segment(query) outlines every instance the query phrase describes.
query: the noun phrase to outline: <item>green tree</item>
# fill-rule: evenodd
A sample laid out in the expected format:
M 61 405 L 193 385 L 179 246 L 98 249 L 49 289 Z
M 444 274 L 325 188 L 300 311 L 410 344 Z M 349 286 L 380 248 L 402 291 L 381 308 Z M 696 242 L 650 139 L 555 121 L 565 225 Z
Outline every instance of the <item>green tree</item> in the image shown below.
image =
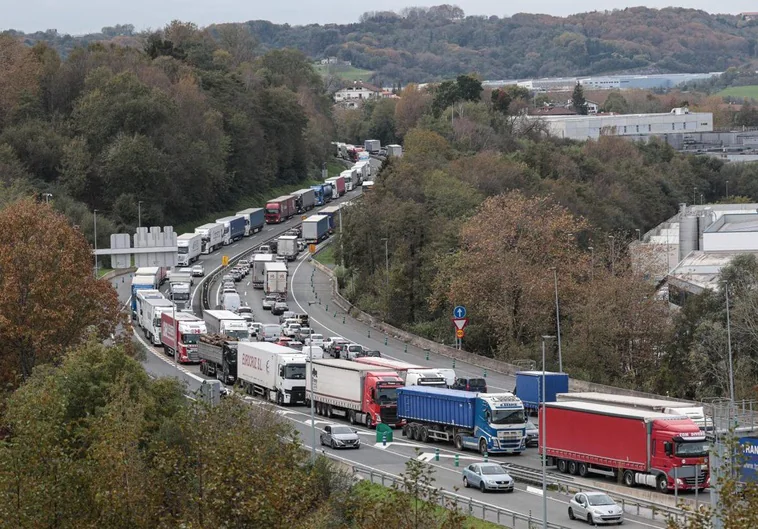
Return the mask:
M 462 97 L 458 83 L 451 81 L 444 81 L 437 86 L 434 91 L 432 103 L 432 109 L 435 116 L 439 117 L 445 109 L 446 109 L 463 98 Z
M 481 81 L 472 75 L 461 75 L 456 78 L 456 83 L 458 87 L 458 93 L 460 94 L 460 98 L 466 101 L 479 101 L 483 90 Z
M 583 89 L 581 84 L 577 83 L 573 90 L 572 97 L 572 106 L 576 112 L 582 115 L 586 115 L 588 111 Z
M 620 114 L 624 114 L 628 113 L 629 108 L 626 100 L 620 91 L 613 90 L 609 93 L 603 106 L 603 110 L 606 112 L 611 112 Z

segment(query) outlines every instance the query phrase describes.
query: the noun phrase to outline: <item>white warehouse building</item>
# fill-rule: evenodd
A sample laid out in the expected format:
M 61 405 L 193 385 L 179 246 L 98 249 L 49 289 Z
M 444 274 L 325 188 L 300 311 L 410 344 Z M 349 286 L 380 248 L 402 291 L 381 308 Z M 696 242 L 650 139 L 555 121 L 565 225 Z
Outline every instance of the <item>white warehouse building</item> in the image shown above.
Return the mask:
M 631 114 L 627 115 L 613 114 L 591 115 L 587 116 L 579 115 L 561 115 L 532 117 L 532 119 L 541 119 L 546 123 L 549 133 L 557 137 L 578 140 L 596 139 L 603 135 L 622 136 L 661 135 L 673 133 L 684 133 L 709 132 L 713 131 L 713 113 L 690 113 L 687 109 L 677 108 L 668 113 L 644 114 Z

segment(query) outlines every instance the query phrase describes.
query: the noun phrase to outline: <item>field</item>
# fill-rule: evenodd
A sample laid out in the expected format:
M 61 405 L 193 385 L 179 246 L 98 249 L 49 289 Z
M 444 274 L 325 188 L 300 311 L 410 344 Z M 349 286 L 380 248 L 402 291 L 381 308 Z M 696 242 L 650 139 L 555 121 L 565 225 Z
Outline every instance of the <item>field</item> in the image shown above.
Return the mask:
M 747 86 L 737 86 L 726 88 L 715 95 L 720 97 L 732 97 L 750 99 L 758 100 L 758 85 L 749 85 Z
M 354 66 L 334 65 L 325 65 L 319 64 L 314 66 L 315 70 L 325 77 L 329 73 L 346 81 L 359 81 L 357 80 L 367 81 L 374 75 L 374 71 L 365 70 L 353 67 Z

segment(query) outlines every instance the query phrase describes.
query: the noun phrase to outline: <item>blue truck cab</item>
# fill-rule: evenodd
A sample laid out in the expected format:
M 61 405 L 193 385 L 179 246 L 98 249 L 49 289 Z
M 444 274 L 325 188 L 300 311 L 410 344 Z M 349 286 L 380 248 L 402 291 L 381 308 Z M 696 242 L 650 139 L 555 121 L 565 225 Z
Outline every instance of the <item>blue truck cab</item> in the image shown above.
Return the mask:
M 137 310 L 137 290 L 157 290 L 158 286 L 154 276 L 143 276 L 137 275 L 132 278 L 131 287 L 131 299 L 130 301 L 132 313 L 132 318 L 136 320 Z
M 526 449 L 526 418 L 522 402 L 512 393 L 485 394 L 424 386 L 406 386 L 398 390 L 398 416 L 406 421 L 403 431 L 404 435 L 417 441 L 426 442 L 431 440 L 452 442 L 459 451 L 465 448 L 476 450 L 482 453 L 520 453 Z
M 315 185 L 310 188 L 313 189 L 315 194 L 315 206 L 324 206 L 324 191 L 322 185 Z

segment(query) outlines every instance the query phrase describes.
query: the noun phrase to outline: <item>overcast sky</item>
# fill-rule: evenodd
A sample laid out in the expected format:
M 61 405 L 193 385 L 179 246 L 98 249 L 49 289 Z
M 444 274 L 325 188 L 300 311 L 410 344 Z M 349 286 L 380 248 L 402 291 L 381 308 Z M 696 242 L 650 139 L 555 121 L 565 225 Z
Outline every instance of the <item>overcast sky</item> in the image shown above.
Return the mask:
M 577 12 L 628 7 L 643 4 L 652 7 L 665 7 L 671 5 L 671 0 L 639 0 L 635 2 L 620 0 L 581 0 L 577 2 L 562 0 L 546 0 L 517 9 L 508 4 L 520 3 L 500 0 L 383 0 L 376 2 L 366 2 L 337 0 L 74 0 L 0 0 L 0 29 L 15 29 L 30 32 L 38 30 L 55 29 L 62 33 L 79 34 L 99 31 L 101 27 L 127 23 L 134 24 L 138 30 L 161 27 L 173 19 L 194 22 L 201 26 L 221 22 L 238 22 L 260 19 L 292 24 L 356 22 L 362 13 L 369 10 L 398 10 L 408 6 L 428 6 L 449 3 L 458 5 L 469 15 L 478 14 L 508 16 L 520 11 L 565 15 Z M 729 13 L 758 10 L 758 3 L 748 0 L 728 0 L 716 3 L 711 0 L 691 0 L 678 3 L 677 6 Z

